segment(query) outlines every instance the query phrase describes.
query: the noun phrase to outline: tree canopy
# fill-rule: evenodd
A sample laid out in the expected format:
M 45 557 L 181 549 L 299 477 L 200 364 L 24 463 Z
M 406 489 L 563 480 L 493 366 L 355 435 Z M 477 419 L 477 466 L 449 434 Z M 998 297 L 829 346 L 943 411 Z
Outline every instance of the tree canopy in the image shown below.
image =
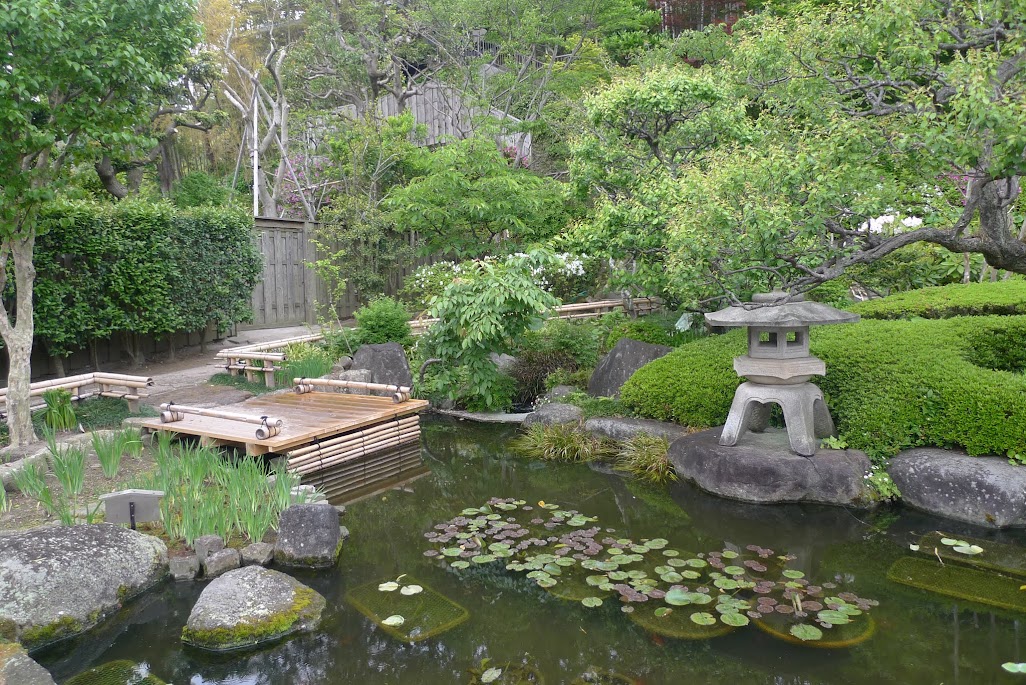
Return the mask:
M 609 246 L 609 252 L 650 277 L 647 282 L 693 304 L 725 295 L 735 301 L 771 285 L 805 291 L 857 265 L 875 261 L 911 243 L 925 240 L 953 251 L 981 253 L 993 267 L 1026 274 L 1026 246 L 1017 230 L 1020 175 L 1026 165 L 1026 5 L 1022 1 L 884 0 L 850 7 L 808 6 L 785 16 L 758 14 L 738 21 L 731 36 L 714 27 L 700 37 L 689 37 L 689 51 L 705 58 L 700 67 L 638 67 L 625 71 L 612 87 L 592 95 L 586 104 L 591 128 L 576 141 L 572 172 L 579 189 L 597 196 L 594 218 L 573 232 L 578 242 L 590 247 Z

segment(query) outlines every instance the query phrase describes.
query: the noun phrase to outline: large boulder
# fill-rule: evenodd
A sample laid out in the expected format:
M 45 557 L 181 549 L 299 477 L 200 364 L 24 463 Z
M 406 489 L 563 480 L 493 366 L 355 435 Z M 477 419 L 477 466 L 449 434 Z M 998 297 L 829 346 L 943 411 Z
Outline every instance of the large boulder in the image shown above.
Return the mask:
M 996 528 L 1015 527 L 1026 527 L 1026 468 L 1011 465 L 1004 457 L 972 457 L 964 453 L 932 448 L 918 448 L 902 452 L 892 459 L 888 471 L 901 493 L 903 502 L 911 507 L 941 516 L 978 525 Z
M 276 563 L 288 566 L 315 568 L 328 568 L 336 563 L 342 545 L 337 509 L 327 504 L 294 504 L 285 509 L 279 517 L 278 532 L 274 553 L 274 559 Z
M 214 580 L 204 589 L 192 610 L 182 633 L 183 642 L 199 648 L 220 652 L 247 649 L 297 633 L 315 630 L 319 626 L 322 612 L 326 603 L 324 597 L 286 574 L 254 565 L 231 571 Z
M 558 403 L 552 403 L 539 406 L 535 411 L 527 415 L 521 424 L 526 427 L 537 424 L 548 426 L 580 423 L 584 417 L 581 409 L 574 405 Z
M 864 478 L 872 464 L 865 454 L 856 450 L 819 449 L 813 457 L 803 457 L 791 451 L 785 430 L 773 429 L 760 433 L 748 433 L 734 446 L 720 446 L 718 442 L 721 428 L 704 431 L 678 439 L 671 444 L 668 457 L 680 478 L 694 482 L 702 489 L 720 496 L 745 502 L 764 503 L 799 502 L 845 505 L 869 505 L 872 501 L 872 494 Z
M 0 641 L 0 685 L 55 685 L 55 682 L 49 672 L 29 657 L 19 644 Z
M 583 426 L 587 432 L 593 435 L 621 442 L 629 440 L 639 435 L 646 435 L 665 438 L 669 443 L 688 434 L 688 429 L 678 424 L 645 419 L 610 417 L 589 418 Z
M 388 343 L 363 345 L 358 349 L 353 358 L 353 369 L 366 369 L 372 372 L 373 382 L 411 387 L 413 380 L 408 361 L 404 349 L 399 343 Z
M 43 527 L 0 537 L 0 635 L 16 638 L 30 650 L 83 632 L 121 608 L 125 601 L 147 590 L 165 578 L 168 573 L 168 554 L 164 543 L 154 537 L 111 524 Z
M 664 356 L 672 351 L 671 347 L 646 343 L 622 337 L 612 349 L 597 365 L 588 383 L 589 395 L 601 397 L 618 397 L 622 386 L 637 370 L 649 363 Z

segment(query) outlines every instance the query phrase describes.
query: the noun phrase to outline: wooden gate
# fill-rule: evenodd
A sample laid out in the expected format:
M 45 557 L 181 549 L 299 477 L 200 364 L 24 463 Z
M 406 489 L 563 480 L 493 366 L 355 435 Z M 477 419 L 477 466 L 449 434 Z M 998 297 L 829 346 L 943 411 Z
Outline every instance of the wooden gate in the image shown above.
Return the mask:
M 252 295 L 253 322 L 239 328 L 262 328 L 316 323 L 316 295 L 317 279 L 310 265 L 315 259 L 314 247 L 311 238 L 313 224 L 300 220 L 257 217 L 254 222 L 254 228 L 263 259 L 263 274 Z

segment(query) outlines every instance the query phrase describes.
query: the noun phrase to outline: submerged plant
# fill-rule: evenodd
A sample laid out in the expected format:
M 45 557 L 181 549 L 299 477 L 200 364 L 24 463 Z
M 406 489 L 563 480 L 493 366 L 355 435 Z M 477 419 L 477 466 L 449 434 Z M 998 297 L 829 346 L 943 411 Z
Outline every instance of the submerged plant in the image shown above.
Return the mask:
M 494 498 L 481 507 L 471 507 L 425 534 L 433 546 L 423 554 L 444 560 L 449 567 L 458 571 L 502 561 L 508 571 L 524 572 L 537 586 L 587 607 L 602 607 L 609 595 L 619 599 L 621 610 L 646 628 L 676 637 L 711 637 L 753 623 L 773 635 L 801 641 L 820 641 L 829 646 L 845 646 L 870 636 L 873 627 L 865 612 L 878 603 L 837 589 L 834 583 L 813 584 L 802 571 L 787 566 L 795 558 L 752 544 L 743 551 L 728 549 L 692 554 L 673 549 L 664 538 L 632 540 L 595 525 L 596 518 L 550 503 L 527 504 L 524 500 Z M 841 637 L 825 638 L 833 630 Z

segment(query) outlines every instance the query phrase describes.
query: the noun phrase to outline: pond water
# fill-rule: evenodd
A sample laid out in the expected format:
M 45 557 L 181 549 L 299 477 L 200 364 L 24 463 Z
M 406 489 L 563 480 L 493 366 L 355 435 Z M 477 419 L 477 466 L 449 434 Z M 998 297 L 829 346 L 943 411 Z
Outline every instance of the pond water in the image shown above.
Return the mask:
M 183 648 L 178 637 L 203 584 L 170 584 L 131 603 L 119 616 L 85 637 L 36 655 L 60 683 L 82 670 L 119 658 L 144 663 L 155 676 L 175 685 L 447 684 L 468 682 L 467 670 L 487 658 L 496 663 L 529 659 L 549 685 L 567 683 L 591 668 L 606 668 L 648 685 L 688 682 L 796 685 L 883 683 L 969 685 L 1026 682 L 1026 678 L 1002 672 L 1000 663 L 1026 661 L 1026 619 L 894 584 L 886 579 L 887 568 L 921 535 L 935 529 L 1026 546 L 1026 533 L 992 533 L 902 510 L 883 509 L 873 512 L 798 505 L 764 507 L 729 502 L 679 484 L 667 494 L 582 465 L 552 465 L 516 459 L 506 449 L 513 430 L 427 418 L 422 455 L 431 473 L 401 488 L 349 505 L 345 523 L 353 533 L 335 573 L 293 574 L 327 597 L 328 606 L 320 632 L 242 655 L 216 656 Z M 580 511 L 634 539 L 663 537 L 681 549 L 710 550 L 754 544 L 797 556 L 794 564 L 816 582 L 840 581 L 860 596 L 878 600 L 875 636 L 860 645 L 839 651 L 784 644 L 750 625 L 724 637 L 701 641 L 660 640 L 636 626 L 611 601 L 592 609 L 551 596 L 516 572 L 456 573 L 423 555 L 431 527 L 493 497 L 511 497 L 557 503 Z M 345 592 L 361 584 L 390 580 L 404 573 L 466 607 L 471 618 L 443 635 L 410 645 L 395 641 L 345 602 Z

